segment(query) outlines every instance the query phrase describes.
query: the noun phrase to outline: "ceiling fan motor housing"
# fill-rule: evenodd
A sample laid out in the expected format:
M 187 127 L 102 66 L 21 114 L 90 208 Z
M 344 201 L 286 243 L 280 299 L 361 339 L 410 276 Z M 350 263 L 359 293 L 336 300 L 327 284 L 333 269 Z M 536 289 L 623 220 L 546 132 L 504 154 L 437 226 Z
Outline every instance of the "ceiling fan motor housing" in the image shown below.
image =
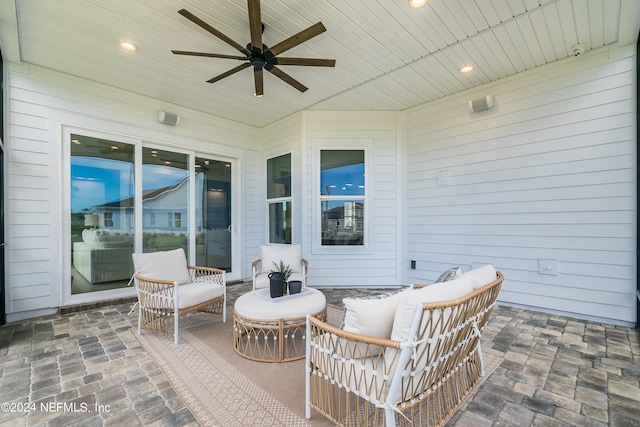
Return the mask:
M 255 70 L 259 70 L 263 69 L 270 70 L 277 64 L 277 59 L 268 48 L 267 46 L 263 44 L 261 49 L 256 48 L 249 43 L 247 46 L 247 50 L 251 52 L 251 55 L 247 58 Z

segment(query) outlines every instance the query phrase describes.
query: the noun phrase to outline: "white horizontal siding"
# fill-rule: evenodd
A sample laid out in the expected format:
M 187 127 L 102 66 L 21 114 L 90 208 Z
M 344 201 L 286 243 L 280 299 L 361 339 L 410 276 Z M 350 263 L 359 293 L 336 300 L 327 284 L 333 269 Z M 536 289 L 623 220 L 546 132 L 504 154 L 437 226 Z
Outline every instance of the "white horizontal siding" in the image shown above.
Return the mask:
M 170 105 L 134 94 L 36 67 L 24 67 L 10 64 L 6 83 L 8 127 L 5 143 L 6 178 L 5 199 L 5 227 L 7 246 L 6 271 L 6 309 L 9 321 L 55 309 L 61 305 L 63 288 L 68 285 L 69 277 L 63 277 L 64 265 L 70 263 L 69 255 L 63 252 L 63 213 L 69 209 L 62 205 L 64 187 L 61 182 L 60 117 L 71 118 L 74 125 L 149 141 L 181 146 L 204 153 L 212 153 L 240 159 L 239 166 L 244 175 L 238 176 L 243 187 L 236 193 L 241 200 L 238 229 L 249 236 L 256 231 L 257 206 L 255 202 L 257 177 L 254 173 L 257 164 L 256 129 L 201 113 Z M 158 109 L 181 115 L 180 125 L 173 127 L 160 124 L 157 120 Z M 247 241 L 242 233 L 235 254 L 242 257 Z
M 499 301 L 621 322 L 635 322 L 636 224 L 634 58 L 630 50 L 628 56 L 609 61 L 607 52 L 595 53 L 542 68 L 460 95 L 407 112 L 407 157 L 406 188 L 407 258 L 417 260 L 417 270 L 406 269 L 406 280 L 412 282 L 430 282 L 449 266 L 459 265 L 466 269 L 481 263 L 493 263 L 506 277 Z M 477 113 L 468 112 L 467 100 L 493 94 L 496 104 L 493 109 Z M 559 275 L 540 275 L 538 259 L 558 259 Z M 437 186 L 437 173 L 445 169 L 450 175 L 450 185 Z
M 46 108 L 34 106 L 30 99 L 22 100 L 16 99 L 24 92 L 9 86 L 9 118 L 7 138 L 5 142 L 5 159 L 7 182 L 5 193 L 6 230 L 5 235 L 7 246 L 6 270 L 7 298 L 6 310 L 8 314 L 24 311 L 53 307 L 56 303 L 51 299 L 58 294 L 51 283 L 52 259 L 51 222 L 51 208 L 50 201 L 53 182 L 50 169 L 49 125 Z
M 303 163 L 305 181 L 309 187 L 303 196 L 304 216 L 303 242 L 309 263 L 309 282 L 311 286 L 326 287 L 384 287 L 397 286 L 400 282 L 400 271 L 399 264 L 402 250 L 401 219 L 402 194 L 399 190 L 401 184 L 400 127 L 399 114 L 391 112 L 314 112 L 305 113 L 305 148 L 306 156 Z M 370 141 L 370 163 L 366 164 L 366 172 L 369 182 L 366 191 L 368 216 L 366 249 L 333 247 L 314 250 L 319 244 L 316 232 L 319 219 L 315 217 L 318 193 L 312 186 L 318 171 L 318 145 L 328 144 L 333 148 L 349 148 L 354 145 L 358 146 L 364 141 Z
M 256 220 L 259 225 L 259 232 L 255 235 L 254 245 L 250 248 L 252 255 L 248 262 L 260 258 L 260 246 L 268 243 L 268 224 L 266 168 L 267 159 L 291 153 L 292 179 L 292 243 L 301 243 L 302 205 L 303 184 L 301 177 L 301 153 L 302 123 L 301 114 L 295 114 L 287 118 L 261 129 L 259 139 L 261 154 L 255 172 L 258 184 L 257 193 L 258 207 Z M 307 257 L 305 252 L 302 257 Z

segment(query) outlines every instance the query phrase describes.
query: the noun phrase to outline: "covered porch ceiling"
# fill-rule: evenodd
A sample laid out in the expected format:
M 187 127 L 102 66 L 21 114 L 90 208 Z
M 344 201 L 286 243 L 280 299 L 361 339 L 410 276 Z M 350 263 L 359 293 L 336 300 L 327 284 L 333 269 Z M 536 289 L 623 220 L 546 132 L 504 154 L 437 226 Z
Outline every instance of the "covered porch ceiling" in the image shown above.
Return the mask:
M 260 128 L 302 110 L 361 111 L 400 111 L 572 56 L 604 47 L 617 48 L 637 42 L 640 19 L 640 3 L 636 0 L 431 0 L 422 9 L 410 9 L 407 0 L 262 0 L 263 44 L 272 46 L 321 21 L 326 31 L 290 49 L 281 56 L 336 59 L 336 67 L 278 66 L 309 89 L 301 92 L 271 73 L 264 72 L 264 97 L 256 99 L 252 69 L 243 70 L 212 84 L 206 81 L 237 66 L 239 60 L 175 55 L 170 50 L 181 50 L 236 55 L 239 51 L 177 12 L 184 8 L 242 46 L 251 41 L 246 0 L 55 0 L 5 0 L 0 5 L 0 41 L 5 61 L 35 65 L 156 99 L 160 110 L 171 104 Z M 119 45 L 124 39 L 134 42 L 139 49 L 134 52 L 125 51 Z M 458 71 L 466 64 L 475 69 L 465 74 Z

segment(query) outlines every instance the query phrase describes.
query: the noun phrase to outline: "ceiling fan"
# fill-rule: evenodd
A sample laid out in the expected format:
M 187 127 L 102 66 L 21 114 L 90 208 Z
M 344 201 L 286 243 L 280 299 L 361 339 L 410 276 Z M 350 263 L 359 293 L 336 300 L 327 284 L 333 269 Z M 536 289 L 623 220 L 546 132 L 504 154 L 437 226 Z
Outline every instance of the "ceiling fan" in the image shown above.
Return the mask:
M 262 32 L 264 28 L 261 19 L 260 0 L 247 0 L 251 42 L 244 47 L 183 8 L 177 12 L 183 16 L 239 51 L 243 55 L 230 55 L 176 50 L 172 50 L 173 54 L 240 60 L 246 62 L 208 80 L 207 83 L 213 83 L 252 66 L 254 70 L 255 96 L 260 97 L 264 94 L 263 69 L 268 71 L 301 92 L 305 92 L 308 88 L 276 66 L 280 65 L 307 66 L 334 67 L 336 61 L 331 59 L 282 57 L 278 55 L 326 31 L 324 25 L 319 22 L 269 48 L 262 43 Z

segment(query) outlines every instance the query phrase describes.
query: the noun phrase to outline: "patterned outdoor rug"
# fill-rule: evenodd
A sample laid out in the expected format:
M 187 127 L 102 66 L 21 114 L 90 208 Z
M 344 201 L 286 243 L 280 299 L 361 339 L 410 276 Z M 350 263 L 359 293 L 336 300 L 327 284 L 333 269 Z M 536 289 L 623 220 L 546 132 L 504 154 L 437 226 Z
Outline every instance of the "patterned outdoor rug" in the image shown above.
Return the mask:
M 253 425 L 290 427 L 303 426 L 333 426 L 329 420 L 312 410 L 312 420 L 307 420 L 304 415 L 304 360 L 285 363 L 264 363 L 248 360 L 238 355 L 233 349 L 233 325 L 232 314 L 223 324 L 219 315 L 197 314 L 180 320 L 180 345 L 174 346 L 173 338 L 144 332 L 139 337 L 136 331 L 132 331 L 141 344 L 162 370 L 180 397 L 203 426 L 220 426 Z M 484 355 L 486 379 L 500 363 L 501 359 L 491 355 Z M 330 324 L 339 324 L 343 311 L 330 306 L 328 310 L 328 319 Z

